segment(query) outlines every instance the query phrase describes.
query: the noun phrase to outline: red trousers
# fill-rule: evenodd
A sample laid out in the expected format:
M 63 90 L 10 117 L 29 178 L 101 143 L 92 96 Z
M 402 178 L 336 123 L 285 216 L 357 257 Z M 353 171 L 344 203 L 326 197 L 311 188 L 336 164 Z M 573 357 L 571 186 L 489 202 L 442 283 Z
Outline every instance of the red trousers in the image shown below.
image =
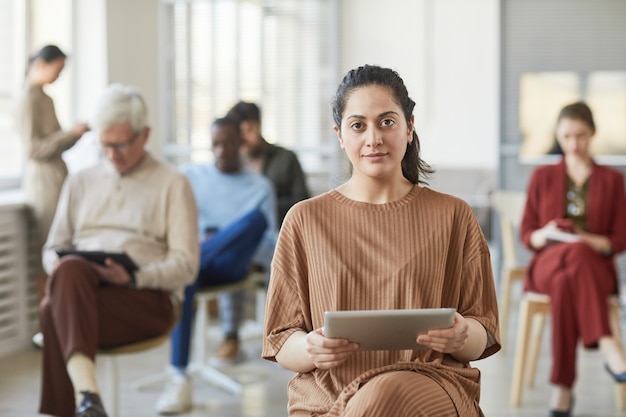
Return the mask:
M 529 290 L 549 295 L 552 321 L 552 351 L 553 361 L 550 379 L 551 383 L 571 388 L 576 378 L 576 354 L 578 339 L 588 348 L 596 348 L 600 337 L 611 335 L 608 317 L 607 297 L 618 292 L 612 257 L 606 257 L 594 251 L 585 243 L 559 243 L 538 253 L 530 276 L 526 286 Z
M 40 323 L 44 338 L 40 408 L 40 413 L 64 417 L 73 417 L 75 413 L 75 400 L 74 389 L 66 369 L 67 360 L 75 352 L 80 352 L 94 360 L 98 347 L 112 347 L 143 340 L 163 334 L 171 328 L 173 317 L 173 309 L 168 292 L 160 290 L 127 288 L 103 283 L 97 271 L 91 262 L 75 257 L 68 257 L 62 260 L 48 281 L 45 296 L 40 305 Z

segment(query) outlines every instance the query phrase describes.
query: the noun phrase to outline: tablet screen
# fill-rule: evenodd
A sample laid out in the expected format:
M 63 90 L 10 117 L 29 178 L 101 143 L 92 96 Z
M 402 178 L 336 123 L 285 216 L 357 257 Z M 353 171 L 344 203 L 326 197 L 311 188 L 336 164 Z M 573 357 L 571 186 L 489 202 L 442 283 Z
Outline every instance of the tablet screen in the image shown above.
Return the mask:
M 454 321 L 455 308 L 433 308 L 431 309 L 372 310 L 330 311 L 325 312 L 324 334 L 329 337 L 345 338 L 353 342 L 359 343 L 360 350 L 389 350 L 422 349 L 427 347 L 417 344 L 416 339 L 418 335 L 433 329 L 451 327 Z

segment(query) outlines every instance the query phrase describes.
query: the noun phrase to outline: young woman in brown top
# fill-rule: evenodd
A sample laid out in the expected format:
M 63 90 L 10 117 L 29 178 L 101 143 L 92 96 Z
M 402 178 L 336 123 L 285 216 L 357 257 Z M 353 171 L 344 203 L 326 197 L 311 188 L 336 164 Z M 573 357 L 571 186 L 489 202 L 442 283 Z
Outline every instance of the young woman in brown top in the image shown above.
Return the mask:
M 423 177 L 432 171 L 419 155 L 419 140 L 414 130 L 413 103 L 399 75 L 392 70 L 375 66 L 365 66 L 349 71 L 336 93 L 333 109 L 336 135 L 352 166 L 351 178 L 336 189 L 297 204 L 289 211 L 283 224 L 273 262 L 267 303 L 263 356 L 297 373 L 289 385 L 289 416 L 479 416 L 480 373 L 468 363 L 489 356 L 500 349 L 496 300 L 488 247 L 470 207 L 460 199 L 420 186 Z M 457 311 L 452 327 L 418 335 L 416 342 L 429 348 L 405 350 L 360 351 L 358 345 L 347 340 L 325 337 L 323 327 L 323 312 L 332 310 L 438 308 L 451 307 Z

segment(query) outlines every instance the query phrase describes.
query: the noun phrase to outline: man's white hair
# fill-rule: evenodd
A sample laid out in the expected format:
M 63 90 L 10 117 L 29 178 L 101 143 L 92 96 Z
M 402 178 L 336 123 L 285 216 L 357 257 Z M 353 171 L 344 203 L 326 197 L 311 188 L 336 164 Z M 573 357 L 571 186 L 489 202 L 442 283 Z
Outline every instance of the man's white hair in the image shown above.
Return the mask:
M 141 94 L 135 87 L 119 84 L 111 84 L 103 93 L 99 98 L 96 104 L 92 122 L 92 128 L 97 131 L 103 131 L 118 123 L 129 123 L 135 132 L 141 132 L 147 125 L 147 108 L 144 100 Z

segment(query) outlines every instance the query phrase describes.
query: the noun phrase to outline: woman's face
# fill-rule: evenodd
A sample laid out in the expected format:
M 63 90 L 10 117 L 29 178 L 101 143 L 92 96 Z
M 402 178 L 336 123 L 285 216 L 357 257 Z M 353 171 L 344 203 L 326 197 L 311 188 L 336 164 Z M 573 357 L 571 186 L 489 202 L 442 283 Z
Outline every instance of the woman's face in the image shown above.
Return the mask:
M 412 137 L 413 123 L 413 115 L 408 125 L 406 121 L 402 109 L 395 100 L 390 88 L 377 85 L 370 85 L 354 89 L 347 99 L 341 122 L 341 127 L 333 126 L 341 146 L 345 151 L 353 167 L 353 176 L 360 175 L 377 179 L 393 179 L 402 177 L 401 163 Z
M 575 156 L 581 158 L 588 158 L 590 155 L 589 151 L 591 140 L 595 133 L 593 129 L 586 123 L 580 119 L 562 118 L 557 125 L 556 134 L 557 140 L 563 152 L 567 156 Z
M 240 153 L 240 148 L 242 141 L 240 134 L 233 125 L 215 125 L 211 127 L 212 143 L 212 151 L 214 155 L 216 167 L 222 172 L 230 173 L 239 171 L 241 167 Z
M 244 121 L 240 123 L 241 136 L 243 140 L 243 146 L 248 150 L 253 151 L 258 148 L 261 141 L 261 136 L 260 123 L 253 121 Z
M 35 65 L 36 74 L 35 77 L 42 85 L 46 84 L 50 84 L 56 81 L 64 68 L 65 64 L 65 58 L 60 58 L 50 62 L 46 62 L 44 59 L 38 59 Z

